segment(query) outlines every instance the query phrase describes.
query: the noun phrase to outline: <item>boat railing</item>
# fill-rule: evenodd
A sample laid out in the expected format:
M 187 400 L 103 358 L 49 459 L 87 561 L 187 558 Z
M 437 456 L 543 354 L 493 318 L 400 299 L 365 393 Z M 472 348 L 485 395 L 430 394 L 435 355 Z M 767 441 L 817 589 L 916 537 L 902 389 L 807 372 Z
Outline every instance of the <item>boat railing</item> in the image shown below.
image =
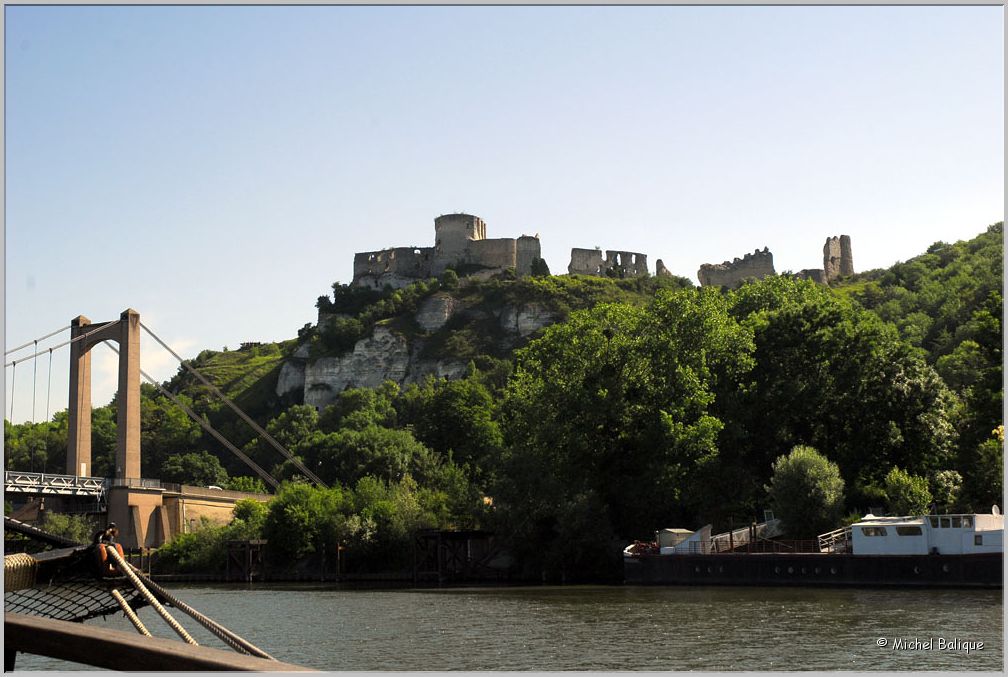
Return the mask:
M 832 553 L 849 552 L 851 544 L 851 526 L 845 526 L 824 534 L 819 535 L 818 540 L 819 551 Z
M 780 519 L 771 519 L 769 521 L 736 529 L 712 536 L 710 542 L 710 551 L 715 553 L 720 552 L 729 552 L 742 548 L 748 548 L 749 544 L 758 540 L 771 538 L 782 533 Z
M 818 545 L 816 539 L 786 540 L 762 539 L 753 543 L 747 548 L 747 552 L 752 553 L 814 553 L 818 552 Z

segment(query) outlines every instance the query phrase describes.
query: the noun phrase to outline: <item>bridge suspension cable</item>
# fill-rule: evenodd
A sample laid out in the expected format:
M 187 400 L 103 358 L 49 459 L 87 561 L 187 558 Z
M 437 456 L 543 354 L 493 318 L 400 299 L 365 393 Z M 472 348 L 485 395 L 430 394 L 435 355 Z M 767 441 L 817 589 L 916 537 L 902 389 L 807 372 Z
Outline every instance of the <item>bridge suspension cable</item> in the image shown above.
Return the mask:
M 9 420 L 13 423 L 13 413 L 14 407 L 16 379 L 15 380 L 16 370 L 16 360 L 10 364 L 12 364 L 12 371 L 11 384 L 12 388 L 11 395 L 11 411 Z
M 274 477 L 262 468 L 233 444 L 225 438 L 208 423 L 147 373 L 141 370 L 141 375 L 150 383 L 182 409 L 185 413 L 260 476 L 266 482 L 275 489 L 279 489 L 279 484 Z M 102 342 L 118 355 L 119 351 L 107 341 Z
M 36 394 L 37 372 L 37 352 L 35 357 L 33 357 L 33 388 L 32 411 L 32 424 L 35 425 L 35 416 Z M 36 339 L 35 343 L 36 351 L 38 342 Z
M 49 333 L 39 338 L 7 351 L 4 354 L 5 356 L 18 351 L 34 344 L 37 346 L 38 342 L 39 342 L 58 334 L 70 328 L 71 324 Z
M 49 350 L 49 365 L 47 385 L 47 392 L 46 415 L 46 421 L 49 421 L 50 402 L 51 386 L 52 358 L 52 347 Z
M 94 334 L 110 325 L 119 322 L 117 321 L 111 321 L 95 327 L 93 330 L 78 336 L 77 337 L 59 344 L 48 349 L 50 351 L 76 342 L 84 339 Z M 11 366 L 15 364 L 15 362 L 33 358 L 45 352 L 45 350 L 39 351 L 23 359 L 6 363 L 5 366 Z M 32 345 L 30 341 L 28 345 Z
M 183 367 L 195 376 L 226 404 L 264 439 L 279 452 L 289 460 L 310 479 L 320 486 L 327 487 L 326 483 L 308 468 L 295 456 L 280 444 L 265 430 L 240 409 L 215 386 L 194 368 L 183 359 L 145 325 L 140 321 L 140 326 L 156 341 L 177 359 Z

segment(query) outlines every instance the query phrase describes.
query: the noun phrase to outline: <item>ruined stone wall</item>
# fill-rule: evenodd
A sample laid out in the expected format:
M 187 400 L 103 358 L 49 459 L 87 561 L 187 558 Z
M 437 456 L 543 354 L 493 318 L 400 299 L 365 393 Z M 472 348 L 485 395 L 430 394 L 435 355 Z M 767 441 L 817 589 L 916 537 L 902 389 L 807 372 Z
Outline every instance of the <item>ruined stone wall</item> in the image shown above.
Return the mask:
M 840 272 L 840 259 L 841 253 L 839 239 L 835 237 L 829 237 L 826 241 L 823 250 L 823 266 L 827 280 L 831 280 L 839 276 Z
M 605 262 L 602 252 L 596 249 L 590 249 L 572 248 L 571 253 L 571 260 L 568 266 L 568 274 L 595 275 L 603 275 Z
M 823 265 L 827 282 L 842 276 L 849 276 L 854 274 L 854 270 L 852 256 L 851 241 L 848 235 L 828 237 L 823 250 Z
M 468 252 L 466 262 L 491 268 L 502 268 L 516 267 L 516 240 L 512 238 L 501 238 L 469 241 Z
M 850 276 L 854 274 L 854 269 L 852 253 L 851 240 L 848 235 L 840 235 L 841 259 L 840 272 L 841 276 Z
M 434 249 L 430 248 L 401 247 L 371 252 L 356 253 L 354 259 L 354 279 L 367 275 L 375 276 L 387 274 L 395 274 L 421 278 L 430 276 L 431 262 Z
M 541 249 L 538 237 L 523 235 L 516 240 L 516 261 L 515 266 L 517 275 L 522 276 L 530 274 L 533 261 L 537 259 L 541 258 Z
M 646 255 L 641 253 L 616 250 L 607 250 L 604 258 L 602 250 L 592 249 L 571 248 L 571 260 L 568 266 L 568 274 L 594 275 L 602 276 L 614 268 L 622 268 L 626 276 L 646 275 L 648 272 Z
M 646 275 L 648 271 L 646 254 L 634 252 L 606 250 L 606 270 L 622 267 L 627 277 Z
M 818 284 L 827 285 L 828 283 L 824 269 L 804 269 L 793 275 L 795 279 L 810 280 Z
M 726 261 L 720 264 L 703 264 L 700 268 L 697 275 L 702 286 L 714 285 L 733 288 L 745 280 L 758 279 L 776 274 L 773 263 L 773 255 L 766 247 L 762 250 L 756 250 L 740 259 L 736 257 L 732 262 Z

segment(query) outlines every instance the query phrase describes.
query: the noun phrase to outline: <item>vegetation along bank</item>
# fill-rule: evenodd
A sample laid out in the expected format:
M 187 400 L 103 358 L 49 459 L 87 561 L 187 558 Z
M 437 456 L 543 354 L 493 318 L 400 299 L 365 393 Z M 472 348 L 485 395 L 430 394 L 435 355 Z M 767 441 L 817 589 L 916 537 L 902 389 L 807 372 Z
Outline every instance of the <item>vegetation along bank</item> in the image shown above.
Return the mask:
M 676 277 L 614 278 L 540 275 L 461 281 L 453 272 L 397 290 L 374 291 L 340 285 L 318 300 L 321 320 L 286 342 L 202 352 L 191 362 L 331 487 L 316 489 L 183 369 L 165 386 L 285 484 L 269 503 L 240 502 L 230 525 L 207 524 L 161 548 L 165 571 L 222 571 L 227 539 L 266 538 L 268 559 L 290 563 L 343 547 L 360 571 L 402 570 L 411 564 L 412 533 L 420 527 L 493 530 L 513 558 L 515 576 L 552 580 L 614 580 L 621 576 L 621 548 L 663 526 L 713 524 L 716 532 L 747 521 L 773 507 L 793 538 L 811 537 L 875 506 L 897 514 L 923 511 L 933 503 L 946 510 L 987 512 L 1002 496 L 1002 404 L 1003 224 L 997 223 L 969 242 L 935 243 L 926 253 L 888 268 L 858 273 L 826 286 L 776 275 L 729 290 L 696 287 Z M 165 397 L 146 385 L 141 392 L 143 475 L 168 481 L 249 490 L 265 488 L 246 468 Z M 408 368 L 399 380 L 335 390 L 326 386 L 277 389 L 284 370 L 309 380 L 320 360 L 335 369 L 363 350 L 406 351 Z M 41 424 L 5 424 L 6 468 L 62 473 L 66 459 L 66 411 Z M 94 473 L 111 475 L 116 435 L 114 403 L 94 409 Z M 466 308 L 431 321 L 430 307 Z M 70 531 L 78 519 L 50 516 Z M 514 308 L 513 319 L 502 320 L 501 308 Z

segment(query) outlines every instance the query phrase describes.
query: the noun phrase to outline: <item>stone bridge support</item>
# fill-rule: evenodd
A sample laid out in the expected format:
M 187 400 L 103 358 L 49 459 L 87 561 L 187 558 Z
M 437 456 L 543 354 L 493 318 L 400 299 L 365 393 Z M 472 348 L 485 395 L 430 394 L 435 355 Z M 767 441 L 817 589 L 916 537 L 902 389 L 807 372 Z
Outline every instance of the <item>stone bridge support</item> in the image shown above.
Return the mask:
M 110 340 L 119 342 L 119 363 L 117 405 L 117 418 L 118 434 L 116 456 L 115 479 L 140 479 L 140 360 L 139 313 L 131 308 L 123 312 L 118 320 L 96 329 L 88 318 L 80 316 L 71 321 L 71 339 L 87 336 L 70 344 L 70 384 L 68 416 L 67 474 L 79 476 L 90 476 L 92 472 L 91 443 L 91 348 L 103 341 Z

